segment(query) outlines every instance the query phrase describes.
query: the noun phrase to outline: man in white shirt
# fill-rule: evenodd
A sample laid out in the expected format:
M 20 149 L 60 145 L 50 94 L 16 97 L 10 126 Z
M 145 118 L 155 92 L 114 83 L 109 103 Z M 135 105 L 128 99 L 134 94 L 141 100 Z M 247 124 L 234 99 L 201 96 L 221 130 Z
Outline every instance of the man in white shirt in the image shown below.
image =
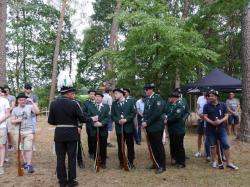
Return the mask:
M 111 112 L 111 108 L 113 100 L 111 96 L 112 90 L 108 88 L 106 88 L 103 94 L 104 97 L 103 98 L 102 103 L 105 104 L 109 105 L 110 109 Z M 111 142 L 111 136 L 113 128 L 113 120 L 112 122 L 111 117 L 110 119 L 107 127 L 108 129 L 108 134 L 107 143 L 107 147 L 114 147 L 114 146 Z
M 136 130 L 135 132 L 135 136 L 136 144 L 140 145 L 141 143 L 141 130 L 142 118 L 144 110 L 144 101 L 145 97 L 143 94 L 140 99 L 136 101 L 137 116 L 138 126 L 137 132 Z
M 6 93 L 4 89 L 5 88 L 0 87 L 0 175 L 3 174 L 4 174 L 4 170 L 3 166 L 5 157 L 5 152 L 6 146 L 5 148 L 7 141 L 7 120 L 10 115 L 10 106 L 8 100 L 5 98 L 4 97 Z
M 204 136 L 205 132 L 205 122 L 203 116 L 203 109 L 205 105 L 206 103 L 207 105 L 207 96 L 208 96 L 205 91 L 203 94 L 203 95 L 198 97 L 197 104 L 197 113 L 199 117 L 198 121 L 198 125 L 197 130 L 198 136 L 197 141 L 198 149 L 194 156 L 196 157 L 200 157 L 201 156 L 201 152 L 202 138 Z M 210 160 L 210 155 L 209 146 L 207 142 L 205 142 L 205 151 L 207 159 L 208 160 Z

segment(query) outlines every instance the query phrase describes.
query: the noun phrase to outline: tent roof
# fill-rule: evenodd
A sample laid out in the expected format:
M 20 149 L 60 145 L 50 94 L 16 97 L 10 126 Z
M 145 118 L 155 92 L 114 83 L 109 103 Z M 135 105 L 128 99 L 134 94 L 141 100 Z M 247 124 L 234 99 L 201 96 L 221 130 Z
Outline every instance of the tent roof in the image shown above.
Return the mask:
M 212 70 L 208 75 L 201 79 L 193 83 L 188 84 L 182 87 L 183 92 L 191 92 L 191 90 L 198 89 L 201 91 L 204 89 L 215 89 L 219 91 L 226 92 L 234 91 L 232 92 L 240 91 L 242 87 L 242 83 L 241 80 L 236 79 L 228 75 L 216 68 L 217 69 Z

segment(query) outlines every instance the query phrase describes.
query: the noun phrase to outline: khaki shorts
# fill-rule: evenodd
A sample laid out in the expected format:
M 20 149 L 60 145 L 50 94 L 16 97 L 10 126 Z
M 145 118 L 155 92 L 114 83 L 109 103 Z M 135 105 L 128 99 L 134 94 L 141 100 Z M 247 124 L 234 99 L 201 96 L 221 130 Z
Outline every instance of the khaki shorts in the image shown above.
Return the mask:
M 0 128 L 0 144 L 3 145 L 7 143 L 7 128 Z
M 21 133 L 21 143 L 23 143 L 23 150 L 30 151 L 32 151 L 33 145 L 33 134 L 31 133 Z M 18 133 L 16 133 L 15 136 L 16 148 L 18 144 Z

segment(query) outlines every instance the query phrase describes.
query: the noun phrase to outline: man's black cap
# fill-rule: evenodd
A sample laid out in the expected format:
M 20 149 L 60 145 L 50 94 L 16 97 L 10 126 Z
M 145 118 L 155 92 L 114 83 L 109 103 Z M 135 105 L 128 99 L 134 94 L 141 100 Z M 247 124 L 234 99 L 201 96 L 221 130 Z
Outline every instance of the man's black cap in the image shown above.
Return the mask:
M 100 92 L 96 92 L 95 95 L 97 96 L 98 95 L 102 97 L 104 97 L 104 95 Z
M 117 91 L 118 92 L 123 93 L 121 94 L 125 95 L 124 89 L 122 88 L 115 88 L 113 91 L 113 93 Z
M 177 92 L 175 91 L 171 93 L 170 96 L 171 97 L 179 98 L 180 96 L 181 95 Z
M 88 89 L 88 94 L 92 92 L 96 93 L 96 90 L 94 89 L 90 89 L 89 91 Z
M 146 83 L 144 87 L 144 91 L 146 89 L 154 89 L 155 88 L 155 84 L 153 83 Z
M 211 94 L 215 95 L 219 97 L 219 92 L 216 90 L 213 89 L 209 91 L 209 94 Z
M 27 89 L 32 89 L 32 84 L 30 83 L 25 83 L 25 84 L 24 88 Z
M 123 90 L 128 92 L 129 93 L 130 93 L 130 89 L 128 88 L 123 88 Z

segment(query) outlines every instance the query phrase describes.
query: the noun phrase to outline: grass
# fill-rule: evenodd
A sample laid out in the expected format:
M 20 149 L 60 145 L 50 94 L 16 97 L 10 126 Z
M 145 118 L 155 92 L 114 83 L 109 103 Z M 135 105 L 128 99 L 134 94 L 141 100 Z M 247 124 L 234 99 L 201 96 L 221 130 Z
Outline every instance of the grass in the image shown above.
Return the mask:
M 115 135 L 113 134 L 112 140 L 116 147 L 114 148 L 108 148 L 108 152 L 107 169 L 102 170 L 98 173 L 95 173 L 93 167 L 93 161 L 87 158 L 86 135 L 85 131 L 83 130 L 82 140 L 86 157 L 86 167 L 83 171 L 78 169 L 78 175 L 77 179 L 81 186 L 130 186 L 134 187 L 143 186 L 152 186 L 191 187 L 201 186 L 204 187 L 208 186 L 223 187 L 227 187 L 250 186 L 250 144 L 244 143 L 237 141 L 231 136 L 230 136 L 232 159 L 236 165 L 241 168 L 237 171 L 233 171 L 229 169 L 222 170 L 216 169 L 212 169 L 208 162 L 206 162 L 204 157 L 198 158 L 194 158 L 193 154 L 196 150 L 196 135 L 193 127 L 190 127 L 185 138 L 185 147 L 187 155 L 191 158 L 187 160 L 187 167 L 184 169 L 177 169 L 171 166 L 170 167 L 169 147 L 166 143 L 165 147 L 167 159 L 167 171 L 161 175 L 157 175 L 152 171 L 145 170 L 145 167 L 151 164 L 149 157 L 147 147 L 143 136 L 143 141 L 141 146 L 135 145 L 135 150 L 136 158 L 135 160 L 136 170 L 128 172 L 122 170 L 118 170 L 117 146 L 116 144 Z M 5 167 L 6 174 L 0 177 L 0 182 L 1 186 L 52 186 L 57 186 L 57 179 L 55 173 L 55 166 L 56 158 L 53 154 L 53 128 L 47 124 L 45 118 L 39 118 L 39 122 L 38 126 L 39 130 L 37 136 L 37 150 L 34 154 L 33 162 L 36 170 L 34 174 L 25 174 L 24 177 L 17 177 L 16 158 L 16 153 L 11 153 L 10 158 L 10 162 Z

